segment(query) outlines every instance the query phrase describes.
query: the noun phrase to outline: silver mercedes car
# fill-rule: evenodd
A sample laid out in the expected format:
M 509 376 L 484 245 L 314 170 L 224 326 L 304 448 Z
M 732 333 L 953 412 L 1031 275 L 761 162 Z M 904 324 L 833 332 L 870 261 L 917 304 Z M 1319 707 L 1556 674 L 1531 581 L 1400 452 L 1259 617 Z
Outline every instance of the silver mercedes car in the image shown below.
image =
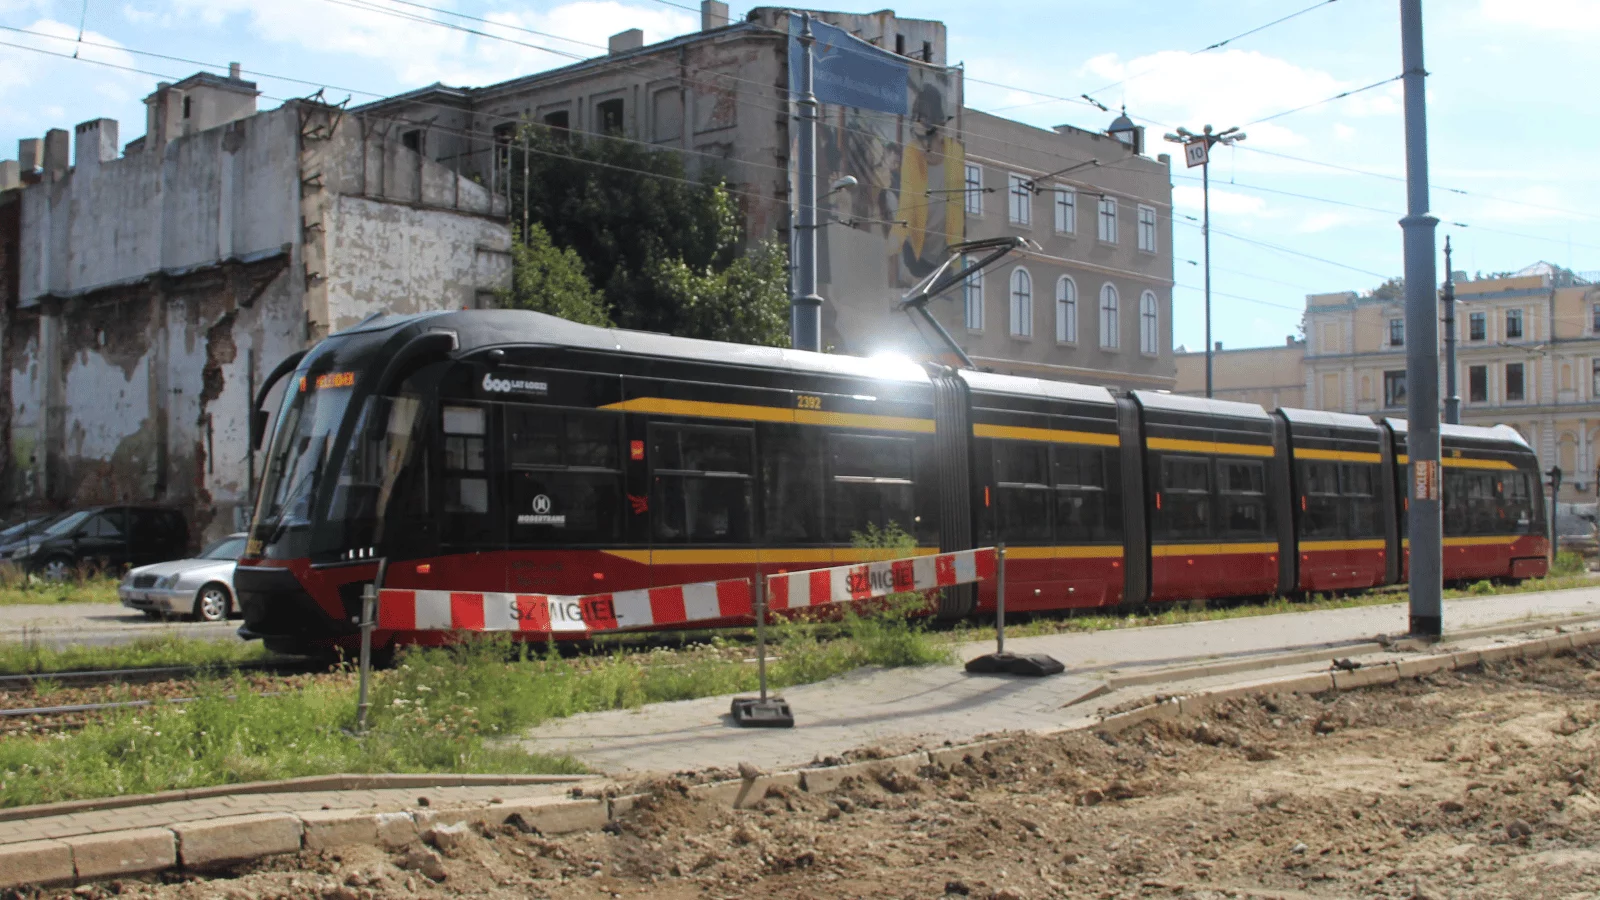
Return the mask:
M 245 549 L 246 534 L 237 532 L 206 548 L 198 557 L 151 564 L 130 570 L 119 585 L 118 593 L 123 606 L 143 611 L 151 619 L 176 615 L 188 616 L 198 621 L 223 621 L 234 611 L 233 577 L 236 560 Z

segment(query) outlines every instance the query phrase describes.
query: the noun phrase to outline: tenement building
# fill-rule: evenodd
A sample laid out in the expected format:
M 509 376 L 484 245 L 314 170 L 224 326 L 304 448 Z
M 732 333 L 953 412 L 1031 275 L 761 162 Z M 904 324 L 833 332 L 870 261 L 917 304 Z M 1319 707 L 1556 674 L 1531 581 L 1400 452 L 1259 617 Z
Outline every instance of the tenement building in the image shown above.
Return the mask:
M 1044 130 L 964 107 L 962 69 L 947 65 L 944 23 L 879 13 L 815 12 L 819 54 L 865 59 L 884 78 L 889 102 L 869 110 L 829 101 L 827 65 L 819 64 L 819 283 L 823 297 L 823 343 L 838 352 L 866 355 L 891 351 L 919 358 L 944 355 L 942 345 L 895 305 L 908 289 L 947 258 L 950 246 L 964 240 L 1011 235 L 1029 239 L 1033 246 L 931 303 L 930 309 L 976 364 L 999 371 L 1130 388 L 1170 389 L 1174 381 L 1171 341 L 1171 185 L 1167 156 L 1146 156 L 1143 132 L 1123 116 L 1104 133 L 1063 126 Z M 682 154 L 689 170 L 724 178 L 741 205 L 749 238 L 790 238 L 794 207 L 796 10 L 757 7 L 742 21 L 729 21 L 726 3 L 702 3 L 701 31 L 646 46 L 638 28 L 613 35 L 607 55 L 496 84 L 472 87 L 436 84 L 366 105 L 355 110 L 424 155 L 512 199 L 516 142 L 529 133 L 566 131 L 608 136 Z M 863 93 L 850 97 L 871 106 L 884 98 Z

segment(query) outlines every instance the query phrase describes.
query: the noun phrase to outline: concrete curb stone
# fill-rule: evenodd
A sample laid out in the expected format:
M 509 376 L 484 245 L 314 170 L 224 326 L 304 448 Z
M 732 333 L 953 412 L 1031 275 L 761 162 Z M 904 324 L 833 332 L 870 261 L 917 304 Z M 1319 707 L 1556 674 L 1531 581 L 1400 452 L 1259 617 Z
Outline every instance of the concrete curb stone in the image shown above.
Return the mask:
M 608 801 L 602 797 L 574 799 L 559 797 L 527 797 L 523 798 L 508 798 L 505 803 L 492 805 L 476 812 L 470 818 L 495 827 L 502 824 L 514 814 L 519 814 L 530 825 L 544 835 L 559 834 L 580 831 L 598 830 L 608 824 L 611 818 Z
M 847 779 L 857 777 L 870 779 L 888 771 L 895 771 L 914 776 L 922 767 L 930 764 L 929 754 L 922 750 L 900 756 L 830 767 L 801 770 L 801 788 L 809 793 L 832 793 Z
M 298 813 L 303 829 L 303 847 L 307 850 L 320 850 L 354 844 L 374 844 L 379 842 L 378 815 L 353 809 L 335 809 Z
M 386 812 L 373 815 L 376 834 L 375 840 L 380 845 L 391 848 L 402 847 L 418 838 L 420 831 L 413 816 L 407 812 Z
M 170 828 L 158 827 L 76 836 L 63 839 L 70 847 L 77 881 L 161 870 L 177 864 L 176 836 Z
M 985 740 L 967 744 L 938 748 L 928 751 L 930 764 L 948 769 L 965 762 L 970 758 L 980 758 L 987 750 L 997 748 L 1008 742 L 1006 738 Z
M 0 846 L 0 888 L 10 888 L 33 884 L 45 885 L 71 883 L 74 877 L 71 845 L 59 840 L 40 840 Z
M 1390 685 L 1398 681 L 1400 677 L 1397 667 L 1392 663 L 1387 662 L 1379 664 L 1366 666 L 1350 671 L 1340 670 L 1332 672 L 1332 681 L 1335 690 L 1343 691 L 1366 687 Z
M 201 868 L 245 861 L 259 857 L 298 852 L 302 847 L 303 827 L 300 817 L 284 813 L 269 813 L 228 817 L 205 821 L 174 824 L 171 829 L 177 836 L 179 858 L 184 868 Z
M 752 807 L 765 798 L 769 788 L 777 786 L 799 789 L 802 779 L 800 771 L 758 776 L 752 780 L 731 780 L 692 786 L 689 792 L 691 796 L 739 809 Z

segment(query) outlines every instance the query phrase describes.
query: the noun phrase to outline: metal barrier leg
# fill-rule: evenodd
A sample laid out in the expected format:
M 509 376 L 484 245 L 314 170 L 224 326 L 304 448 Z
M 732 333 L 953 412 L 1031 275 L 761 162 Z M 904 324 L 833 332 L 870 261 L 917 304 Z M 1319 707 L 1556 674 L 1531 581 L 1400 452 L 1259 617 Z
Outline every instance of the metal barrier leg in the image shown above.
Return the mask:
M 965 669 L 969 674 L 1011 674 L 1037 677 L 1058 674 L 1064 671 L 1064 664 L 1045 654 L 1012 654 L 1005 651 L 1006 559 L 1004 542 L 999 542 L 995 548 L 996 566 L 996 652 L 977 657 L 967 662 Z
M 780 698 L 769 697 L 766 667 L 767 648 L 766 643 L 767 596 L 766 577 L 758 573 L 755 578 L 753 587 L 757 630 L 758 674 L 760 694 L 758 698 L 740 697 L 733 700 L 731 706 L 731 714 L 736 724 L 745 727 L 793 727 L 794 721 L 792 711 L 786 701 Z
M 375 628 L 378 594 L 385 576 L 387 561 L 386 557 L 380 559 L 374 581 L 363 588 L 360 629 L 361 633 L 359 664 L 359 689 L 356 734 L 364 734 L 368 731 L 369 688 L 371 665 L 372 633 Z

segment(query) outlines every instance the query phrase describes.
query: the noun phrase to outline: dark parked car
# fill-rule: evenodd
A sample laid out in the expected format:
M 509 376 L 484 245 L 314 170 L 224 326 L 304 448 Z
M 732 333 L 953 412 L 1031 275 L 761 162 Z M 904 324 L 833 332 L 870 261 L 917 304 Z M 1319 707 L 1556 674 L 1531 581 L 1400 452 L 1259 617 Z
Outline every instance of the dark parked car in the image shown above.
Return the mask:
M 177 511 L 155 507 L 129 506 L 102 506 L 80 510 L 64 515 L 43 529 L 0 547 L 0 559 L 52 580 L 65 579 L 81 566 L 115 570 L 130 565 L 136 566 L 185 557 L 188 552 L 188 532 L 185 520 Z
M 31 516 L 9 524 L 0 530 L 0 547 L 20 539 L 30 534 L 36 533 L 66 514 L 62 513 L 52 513 L 35 516 Z

